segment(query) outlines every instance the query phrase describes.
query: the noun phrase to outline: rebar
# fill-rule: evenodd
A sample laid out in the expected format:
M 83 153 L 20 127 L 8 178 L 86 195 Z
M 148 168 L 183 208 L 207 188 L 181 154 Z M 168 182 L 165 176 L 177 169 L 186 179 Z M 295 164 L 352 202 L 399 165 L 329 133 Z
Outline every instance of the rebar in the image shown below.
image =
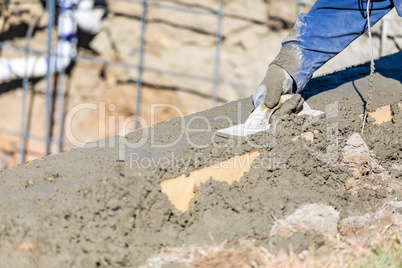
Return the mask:
M 144 62 L 145 38 L 145 34 L 147 18 L 147 0 L 143 0 L 142 12 L 141 17 L 141 26 L 139 51 L 138 70 L 138 74 L 136 82 L 136 93 L 135 108 L 134 117 L 139 116 L 140 116 L 142 91 L 142 82 L 143 66 Z M 139 125 L 139 121 L 135 117 L 134 129 L 138 129 Z
M 52 35 L 54 26 L 55 8 L 55 0 L 47 0 L 46 3 L 46 8 L 48 12 L 47 36 L 47 52 L 48 66 L 46 76 L 46 115 L 45 130 L 46 140 L 45 155 L 49 155 L 50 151 L 50 147 L 51 125 L 52 117 L 51 113 L 52 99 L 52 93 L 51 82 L 52 70 L 54 62 L 52 62 Z
M 146 72 L 164 75 L 176 77 L 180 77 L 186 79 L 190 79 L 213 83 L 214 79 L 209 77 L 193 74 L 184 73 L 175 71 L 165 70 L 157 68 L 144 66 L 142 71 Z M 81 55 L 71 60 L 78 62 L 87 62 L 107 66 L 115 66 L 123 68 L 132 69 L 137 69 L 139 65 L 116 61 L 101 59 L 89 56 L 83 56 Z M 255 86 L 222 79 L 221 78 L 220 83 L 239 88 L 254 89 Z M 4 48 L 16 50 L 24 50 L 25 48 L 17 45 L 5 43 L 0 40 L 0 48 Z M 45 52 L 40 50 L 34 49 L 30 49 L 30 53 L 33 54 L 40 55 Z M 55 54 L 56 57 L 59 54 Z
M 28 75 L 28 64 L 26 64 L 24 72 L 23 83 L 22 106 L 21 130 L 20 140 L 19 161 L 20 164 L 25 161 L 26 144 L 27 120 L 26 121 L 27 116 L 26 112 L 27 108 L 27 104 L 28 84 L 29 80 Z M 30 41 L 34 30 L 39 20 L 43 14 L 39 14 L 30 25 L 27 32 L 26 37 L 25 58 L 25 62 L 28 63 L 28 59 L 30 54 Z
M 371 0 L 367 0 L 367 9 L 366 7 L 367 19 L 368 31 L 370 46 L 371 61 L 370 66 L 370 73 L 368 81 L 368 87 L 367 100 L 365 106 L 364 115 L 362 124 L 361 133 L 363 136 L 366 120 L 367 120 L 368 112 L 371 111 L 372 92 L 372 88 L 374 80 L 375 65 L 374 60 L 374 48 L 372 38 L 371 26 L 370 17 L 370 8 Z
M 64 119 L 64 95 L 65 97 L 64 90 L 64 84 L 65 70 L 64 65 L 59 72 L 58 75 L 58 89 L 57 87 L 58 93 L 57 97 L 58 99 L 58 115 L 59 121 L 58 119 L 59 126 L 58 137 L 57 142 L 58 140 L 58 153 L 62 151 L 63 149 L 63 139 Z

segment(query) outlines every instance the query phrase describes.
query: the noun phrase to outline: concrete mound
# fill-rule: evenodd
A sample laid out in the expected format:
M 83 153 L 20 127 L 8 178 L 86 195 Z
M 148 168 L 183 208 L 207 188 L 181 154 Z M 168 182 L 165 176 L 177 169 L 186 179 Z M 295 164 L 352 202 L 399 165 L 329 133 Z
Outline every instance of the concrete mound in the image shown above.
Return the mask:
M 340 222 L 349 217 L 358 217 L 378 210 L 384 202 L 401 200 L 401 181 L 397 168 L 402 158 L 401 113 L 398 104 L 402 99 L 401 72 L 402 53 L 376 61 L 373 104 L 374 108 L 391 105 L 392 119 L 381 124 L 367 124 L 361 138 L 369 151 L 376 155 L 376 163 L 391 172 L 387 180 L 361 171 L 353 189 L 345 186 L 354 173 L 342 164 L 344 148 L 350 146 L 349 138 L 361 129 L 360 115 L 364 111 L 362 97 L 366 96 L 368 64 L 363 65 L 311 80 L 304 94 L 311 107 L 327 113 L 315 119 L 293 116 L 283 118 L 273 129 L 250 136 L 248 140 L 227 139 L 214 135 L 216 130 L 244 121 L 252 109 L 250 98 L 244 99 L 133 132 L 123 137 L 112 138 L 0 172 L 0 261 L 3 267 L 25 267 L 35 265 L 41 267 L 85 267 L 100 266 L 135 267 L 145 263 L 148 258 L 165 246 L 180 248 L 184 245 L 200 245 L 213 246 L 224 242 L 233 243 L 242 239 L 253 240 L 273 252 L 292 244 L 294 250 L 302 250 L 310 245 L 305 241 L 321 245 L 322 238 L 296 232 L 287 239 L 270 237 L 270 229 L 279 227 L 277 222 L 285 222 L 301 208 L 310 213 L 314 209 L 307 204 L 317 204 L 335 208 L 327 215 L 332 215 L 331 229 L 323 232 L 335 233 L 338 214 Z M 238 181 L 229 184 L 212 178 L 194 188 L 195 193 L 185 213 L 180 212 L 161 191 L 161 180 L 177 177 L 251 151 L 261 149 L 261 156 L 254 159 L 250 170 Z M 307 132 L 314 133 L 314 142 L 293 138 Z M 229 250 L 224 254 L 240 256 L 244 253 Z M 301 227 L 294 221 L 291 229 Z M 319 211 L 314 211 L 318 219 L 322 218 Z M 183 126 L 193 131 L 184 133 Z

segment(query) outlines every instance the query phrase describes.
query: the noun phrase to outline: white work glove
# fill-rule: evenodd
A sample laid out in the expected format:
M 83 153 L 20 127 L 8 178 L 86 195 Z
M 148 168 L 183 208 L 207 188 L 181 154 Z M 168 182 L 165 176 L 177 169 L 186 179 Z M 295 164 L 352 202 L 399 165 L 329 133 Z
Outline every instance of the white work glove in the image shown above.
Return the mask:
M 279 102 L 282 95 L 287 94 L 291 94 L 293 89 L 294 82 L 292 77 L 282 68 L 277 65 L 270 65 L 267 71 L 266 75 L 260 85 L 257 89 L 253 95 L 253 102 L 256 107 L 264 103 L 267 107 L 271 109 L 277 106 Z M 287 115 L 299 111 L 303 104 L 304 100 L 300 94 L 295 94 L 293 97 L 281 105 L 281 106 L 277 112 L 275 112 L 276 116 L 281 115 Z

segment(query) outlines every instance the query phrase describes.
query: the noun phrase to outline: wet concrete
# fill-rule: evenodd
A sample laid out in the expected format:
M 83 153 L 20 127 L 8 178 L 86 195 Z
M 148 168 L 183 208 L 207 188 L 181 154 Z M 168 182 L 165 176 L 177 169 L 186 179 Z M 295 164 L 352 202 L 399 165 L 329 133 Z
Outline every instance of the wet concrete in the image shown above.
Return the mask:
M 325 115 L 311 120 L 306 117 L 288 116 L 280 119 L 275 128 L 243 139 L 225 139 L 214 134 L 217 129 L 228 127 L 232 123 L 243 123 L 252 109 L 251 97 L 130 133 L 115 140 L 115 147 L 112 139 L 41 159 L 0 173 L 0 260 L 4 267 L 22 267 L 34 264 L 41 267 L 68 266 L 84 267 L 101 266 L 138 266 L 153 252 L 165 245 L 175 246 L 194 243 L 214 243 L 246 237 L 256 239 L 273 251 L 284 246 L 284 241 L 269 237 L 268 232 L 273 223 L 273 215 L 277 218 L 286 217 L 304 204 L 317 202 L 331 205 L 339 211 L 342 218 L 374 211 L 386 200 L 401 198 L 401 189 L 387 187 L 391 182 L 366 178 L 369 186 L 360 189 L 355 195 L 345 189 L 344 185 L 350 174 L 340 163 L 342 149 L 347 138 L 354 132 L 360 132 L 361 124 L 359 116 L 364 110 L 364 99 L 367 95 L 369 65 L 366 64 L 312 80 L 303 95 L 312 108 L 326 111 Z M 160 181 L 165 178 L 171 178 L 255 149 L 262 149 L 262 157 L 253 163 L 253 169 L 232 185 L 211 180 L 196 189 L 196 194 L 188 212 L 180 214 L 161 192 Z M 379 125 L 366 124 L 363 138 L 376 155 L 381 165 L 388 169 L 401 164 L 402 153 L 401 114 L 398 107 L 393 105 L 393 121 Z M 373 95 L 372 109 L 388 104 L 397 103 L 402 100 L 402 52 L 377 61 Z M 314 144 L 303 140 L 291 141 L 292 137 L 307 131 L 315 131 Z M 298 245 L 305 235 L 299 235 L 288 240 Z M 400 183 L 400 178 L 395 176 L 393 183 Z M 31 247 L 26 251 L 23 246 L 28 242 Z M 190 128 L 199 130 L 185 133 Z

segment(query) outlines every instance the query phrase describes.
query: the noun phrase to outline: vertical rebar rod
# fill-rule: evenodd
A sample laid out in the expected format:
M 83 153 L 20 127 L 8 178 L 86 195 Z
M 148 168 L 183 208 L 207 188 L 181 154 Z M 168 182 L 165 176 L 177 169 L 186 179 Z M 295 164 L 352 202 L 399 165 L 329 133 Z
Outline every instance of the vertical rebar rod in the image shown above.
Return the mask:
M 64 85 L 65 69 L 66 68 L 62 67 L 58 74 L 58 97 L 57 95 L 58 101 L 58 115 L 59 121 L 58 119 L 59 126 L 58 137 L 57 141 L 58 145 L 58 153 L 60 153 L 63 149 L 63 139 L 64 119 L 64 95 L 65 97 L 64 90 Z
M 50 147 L 51 139 L 50 135 L 51 129 L 50 130 L 51 124 L 51 105 L 52 99 L 51 80 L 52 70 L 54 62 L 52 59 L 52 34 L 54 25 L 55 9 L 56 5 L 55 4 L 55 0 L 47 0 L 46 3 L 46 8 L 48 12 L 47 36 L 47 58 L 48 66 L 46 74 L 46 113 L 45 132 L 46 142 L 45 155 L 49 155 L 50 151 Z
M 65 19 L 62 19 L 62 13 L 65 12 L 71 16 L 74 14 L 68 12 L 72 12 L 72 10 L 68 11 L 64 10 L 65 6 L 59 7 L 58 28 L 59 32 L 57 47 L 57 53 L 60 53 L 60 55 L 56 55 L 55 59 L 55 63 L 56 69 L 59 69 L 57 64 L 61 64 L 61 68 L 58 71 L 57 99 L 58 103 L 57 107 L 58 109 L 57 115 L 58 117 L 58 134 L 57 132 L 58 137 L 56 141 L 57 143 L 57 152 L 59 153 L 63 150 L 63 146 L 64 142 L 63 141 L 64 119 L 64 108 L 65 94 L 64 90 L 65 74 L 65 60 L 64 55 L 65 56 L 64 52 L 59 51 L 58 47 L 60 43 L 58 42 L 67 40 L 68 38 L 72 38 L 71 36 L 67 38 L 64 34 L 60 35 L 60 29 L 64 29 L 65 25 L 62 24 L 65 23 Z M 71 55 L 67 55 L 67 57 L 71 58 Z M 72 9 L 72 5 L 68 7 Z M 71 39 L 70 42 L 74 42 Z M 74 31 L 74 36 L 76 33 Z
M 134 110 L 134 116 L 136 117 L 140 116 L 142 92 L 142 77 L 144 68 L 143 63 L 144 65 L 145 49 L 145 34 L 147 19 L 147 9 L 148 7 L 147 0 L 143 0 L 142 5 L 141 23 L 139 51 L 138 68 L 138 74 L 136 84 L 136 98 Z M 139 119 L 135 117 L 134 124 L 134 129 L 138 129 L 139 125 Z
M 220 81 L 220 56 L 221 52 L 222 32 L 222 28 L 224 13 L 224 0 L 220 0 L 219 2 L 218 21 L 218 26 L 216 34 L 216 48 L 214 62 L 214 82 L 212 96 L 212 107 L 217 105 L 217 101 L 218 92 Z
M 29 83 L 28 72 L 28 63 L 30 51 L 30 42 L 34 29 L 42 15 L 40 13 L 30 25 L 27 32 L 26 37 L 25 60 L 25 67 L 23 81 L 23 85 L 22 108 L 21 128 L 20 139 L 19 162 L 19 164 L 23 163 L 25 160 L 25 154 L 27 134 L 27 115 L 26 113 L 27 107 L 28 81 Z

